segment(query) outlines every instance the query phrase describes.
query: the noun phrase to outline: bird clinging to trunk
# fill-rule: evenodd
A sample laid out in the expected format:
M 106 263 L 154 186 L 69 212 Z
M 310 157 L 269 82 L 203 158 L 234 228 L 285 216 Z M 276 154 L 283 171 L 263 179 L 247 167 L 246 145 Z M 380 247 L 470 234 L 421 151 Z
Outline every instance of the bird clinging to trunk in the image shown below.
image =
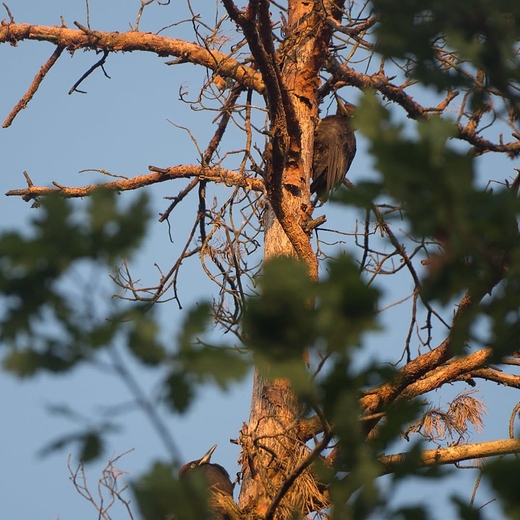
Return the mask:
M 210 462 L 211 456 L 217 447 L 217 443 L 200 459 L 189 462 L 182 466 L 179 472 L 179 477 L 181 478 L 189 472 L 196 472 L 203 475 L 210 489 L 232 497 L 234 487 L 230 480 L 230 477 L 225 468 L 218 464 L 212 463 Z
M 351 119 L 355 106 L 342 100 L 336 96 L 337 106 L 337 111 L 335 115 L 328 116 L 318 122 L 315 130 L 312 175 L 312 182 L 310 188 L 311 193 L 316 193 L 321 201 L 325 201 L 331 192 L 340 186 L 349 169 L 356 152 L 356 139 L 350 125 Z
M 233 496 L 233 492 L 234 486 L 226 469 L 219 464 L 211 463 L 211 456 L 217 447 L 216 443 L 201 459 L 195 460 L 187 463 L 180 468 L 179 473 L 179 478 L 186 478 L 188 474 L 194 475 L 201 474 L 213 496 L 209 503 L 214 513 L 214 518 L 221 520 L 229 520 L 230 517 L 226 514 L 226 510 L 231 502 L 234 507 Z M 225 498 L 225 507 L 218 499 L 219 494 L 229 498 Z

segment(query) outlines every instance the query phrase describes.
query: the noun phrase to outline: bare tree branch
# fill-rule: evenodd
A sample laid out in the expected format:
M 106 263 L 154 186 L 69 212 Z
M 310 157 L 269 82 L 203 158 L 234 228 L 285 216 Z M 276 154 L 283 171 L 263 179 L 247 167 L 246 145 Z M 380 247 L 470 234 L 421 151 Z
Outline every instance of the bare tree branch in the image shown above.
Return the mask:
M 419 467 L 424 467 L 438 465 L 452 464 L 466 460 L 477 459 L 493 456 L 520 453 L 520 439 L 503 439 L 478 443 L 461 445 L 422 451 Z M 406 461 L 409 456 L 408 452 L 384 456 L 378 459 L 383 468 L 383 474 L 393 473 L 398 465 Z
M 153 173 L 138 176 L 128 179 L 123 179 L 106 183 L 93 184 L 77 188 L 63 186 L 54 182 L 55 188 L 30 185 L 24 189 L 18 189 L 7 191 L 6 196 L 19 196 L 27 200 L 54 193 L 59 193 L 64 196 L 70 198 L 84 197 L 99 189 L 104 189 L 116 191 L 124 191 L 135 190 L 147 186 L 175 179 L 196 177 L 231 186 L 237 186 L 260 192 L 264 191 L 264 185 L 261 179 L 244 177 L 232 171 L 221 168 L 215 168 L 192 165 L 163 168 L 149 166 Z
M 260 93 L 264 92 L 264 85 L 259 73 L 249 67 L 238 62 L 225 53 L 215 50 L 210 50 L 195 44 L 186 41 L 148 33 L 143 33 L 132 31 L 124 33 L 83 30 L 76 30 L 63 27 L 52 27 L 37 25 L 11 23 L 0 26 L 0 43 L 7 42 L 14 45 L 21 41 L 26 40 L 48 41 L 71 52 L 81 49 L 89 49 L 113 52 L 128 52 L 137 51 L 150 52 L 163 57 L 174 56 L 183 59 L 178 63 L 185 63 L 189 62 L 203 66 L 218 73 L 224 77 L 233 78 L 242 84 Z
M 41 83 L 51 68 L 57 61 L 64 49 L 64 46 L 58 46 L 49 59 L 41 68 L 34 78 L 28 90 L 13 109 L 2 124 L 3 129 L 9 127 L 18 113 L 26 107 L 38 89 Z

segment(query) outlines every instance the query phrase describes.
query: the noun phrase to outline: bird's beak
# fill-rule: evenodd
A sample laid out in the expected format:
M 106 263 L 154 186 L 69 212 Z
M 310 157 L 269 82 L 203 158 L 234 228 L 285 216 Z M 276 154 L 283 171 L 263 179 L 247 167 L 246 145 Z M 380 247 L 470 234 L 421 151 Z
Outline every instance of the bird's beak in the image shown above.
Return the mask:
M 352 116 L 355 108 L 358 108 L 353 104 L 346 101 L 341 98 L 336 94 L 335 93 L 335 98 L 337 103 L 339 112 L 343 115 L 350 116 Z
M 216 448 L 217 448 L 217 443 L 210 448 L 210 450 L 200 459 L 199 464 L 199 466 L 203 464 L 209 463 L 212 455 Z

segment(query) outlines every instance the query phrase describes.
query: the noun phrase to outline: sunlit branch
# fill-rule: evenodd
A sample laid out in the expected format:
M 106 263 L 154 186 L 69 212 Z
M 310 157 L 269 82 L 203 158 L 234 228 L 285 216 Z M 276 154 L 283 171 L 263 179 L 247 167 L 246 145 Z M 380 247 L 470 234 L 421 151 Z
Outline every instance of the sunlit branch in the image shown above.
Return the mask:
M 128 52 L 137 51 L 150 52 L 162 57 L 177 57 L 182 59 L 182 63 L 194 63 L 218 72 L 225 77 L 233 78 L 245 85 L 261 93 L 264 89 L 264 84 L 259 73 L 249 67 L 238 62 L 225 53 L 213 49 L 209 50 L 199 45 L 182 40 L 149 33 L 130 31 L 125 33 L 113 32 L 94 31 L 87 28 L 79 29 L 70 29 L 66 27 L 56 27 L 26 24 L 10 24 L 0 25 L 0 43 L 5 42 L 15 44 L 24 40 L 46 41 L 65 48 L 71 53 L 79 49 L 89 49 L 113 52 Z
M 56 193 L 68 198 L 86 197 L 96 190 L 101 189 L 116 191 L 129 191 L 175 179 L 196 177 L 231 186 L 237 186 L 260 192 L 264 192 L 264 185 L 262 180 L 243 176 L 222 168 L 215 168 L 192 165 L 164 168 L 149 166 L 152 173 L 106 183 L 93 184 L 77 188 L 64 186 L 54 182 L 55 187 L 40 187 L 29 184 L 27 188 L 11 190 L 6 193 L 7 196 L 19 196 L 27 200 L 34 199 L 38 197 Z
M 18 113 L 26 107 L 38 89 L 41 83 L 51 68 L 57 61 L 65 48 L 62 46 L 58 46 L 51 56 L 38 72 L 35 76 L 28 90 L 12 110 L 5 120 L 2 125 L 3 129 L 9 127 Z
M 520 439 L 505 439 L 478 443 L 460 445 L 423 451 L 420 456 L 420 460 L 416 461 L 419 467 L 424 467 L 438 465 L 452 464 L 466 460 L 477 459 L 494 456 L 512 454 L 520 452 Z M 398 454 L 383 456 L 378 459 L 383 468 L 382 474 L 387 474 L 393 472 L 396 468 L 411 456 L 407 453 L 400 453 Z

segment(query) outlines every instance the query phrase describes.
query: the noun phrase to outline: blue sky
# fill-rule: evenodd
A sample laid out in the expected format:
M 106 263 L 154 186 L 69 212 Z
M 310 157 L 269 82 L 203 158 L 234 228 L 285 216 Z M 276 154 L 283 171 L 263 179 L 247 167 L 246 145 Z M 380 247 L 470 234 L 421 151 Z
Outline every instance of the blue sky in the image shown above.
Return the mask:
M 24 186 L 23 170 L 27 171 L 36 185 L 50 185 L 52 180 L 73 187 L 104 180 L 98 174 L 77 172 L 89 168 L 102 168 L 129 177 L 147 172 L 148 164 L 163 166 L 197 163 L 198 154 L 188 135 L 168 122 L 189 126 L 201 143 L 206 143 L 214 130 L 205 118 L 177 100 L 180 86 L 196 95 L 203 78 L 194 66 L 167 67 L 156 55 L 139 53 L 110 55 L 105 68 L 112 79 L 106 79 L 98 69 L 81 87 L 89 94 L 66 94 L 72 85 L 99 58 L 92 52 L 77 51 L 73 57 L 64 52 L 25 111 L 19 114 L 10 128 L 0 130 L 0 154 L 2 158 L 0 193 Z M 47 413 L 48 404 L 68 404 L 84 415 L 94 415 L 104 407 L 128 401 L 128 394 L 119 380 L 86 366 L 66 376 L 52 377 L 41 375 L 33 380 L 21 381 L 3 372 L 0 381 L 0 410 L 3 425 L 0 446 L 0 518 L 82 520 L 97 518 L 93 507 L 77 494 L 68 478 L 68 449 L 43 459 L 36 454 L 49 441 L 76 428 L 74 423 Z M 164 417 L 184 460 L 197 458 L 216 442 L 220 445 L 213 458 L 235 474 L 238 449 L 227 441 L 236 437 L 249 412 L 250 379 L 226 394 L 213 387 L 205 388 L 188 415 Z M 25 92 L 35 74 L 55 49 L 47 43 L 23 42 L 16 48 L 0 45 L 0 58 L 3 74 L 0 101 L 0 119 L 4 119 Z M 125 431 L 111 436 L 107 457 L 134 449 L 117 465 L 134 477 L 145 470 L 153 459 L 166 459 L 165 450 L 153 429 L 137 411 L 120 418 Z M 169 205 L 162 197 L 176 194 L 179 185 L 171 183 L 146 189 L 152 198 L 153 222 L 146 244 L 132 264 L 136 278 L 153 283 L 156 275 L 155 263 L 168 270 L 183 240 L 169 241 L 167 225 L 157 223 L 157 215 Z M 85 24 L 85 0 L 12 0 L 9 5 L 17 23 L 59 25 L 61 14 L 70 28 L 75 20 Z M 364 355 L 388 361 L 399 356 L 407 328 L 408 306 L 391 309 L 382 321 L 395 326 L 369 338 Z M 126 31 L 134 22 L 140 3 L 136 0 L 90 1 L 90 19 L 92 29 Z M 184 307 L 211 297 L 212 288 L 196 261 L 187 265 L 180 289 Z M 3 197 L 0 203 L 0 229 L 23 229 L 35 214 L 30 205 L 15 197 Z M 485 396 L 500 395 L 501 402 L 489 410 L 487 439 L 507 437 L 506 417 L 515 399 L 514 390 L 497 393 L 490 387 Z M 167 8 L 153 5 L 146 9 L 141 22 L 141 31 L 153 31 L 184 17 L 184 3 L 173 0 Z M 160 308 L 165 337 L 174 337 L 183 313 L 172 303 Z M 433 499 L 429 486 L 411 485 L 398 495 L 404 501 L 415 498 Z M 351 175 L 360 177 L 371 170 L 362 142 Z M 175 214 L 174 224 L 181 233 L 194 216 L 189 202 Z M 152 393 L 157 383 L 153 373 L 131 366 L 143 387 Z M 397 293 L 410 291 L 398 281 L 386 288 L 388 301 L 399 299 Z M 326 209 L 330 227 L 345 220 L 344 210 Z M 467 498 L 475 475 L 458 474 L 453 483 L 465 482 Z M 451 483 L 441 489 L 434 502 L 444 503 L 454 487 Z M 94 487 L 102 464 L 94 464 L 86 469 Z M 193 39 L 182 26 L 165 33 L 172 36 Z M 450 392 L 438 392 L 438 403 L 447 402 Z M 191 3 L 201 11 L 209 7 L 206 0 Z M 110 298 L 109 285 L 100 288 L 102 298 Z M 488 158 L 489 167 L 497 168 L 496 159 Z M 121 197 L 129 200 L 133 194 L 125 193 Z M 80 208 L 85 201 L 74 201 Z
M 197 162 L 195 146 L 186 134 L 167 121 L 183 124 L 194 122 L 193 133 L 204 142 L 211 134 L 211 127 L 203 120 L 198 126 L 192 111 L 176 100 L 180 84 L 197 92 L 201 80 L 194 67 L 187 65 L 175 69 L 164 65 L 164 59 L 137 53 L 115 56 L 107 62 L 106 70 L 112 79 L 105 79 L 100 70 L 81 86 L 88 94 L 67 95 L 68 90 L 99 57 L 79 50 L 72 58 L 66 52 L 51 71 L 27 109 L 21 112 L 11 127 L 0 132 L 0 153 L 3 159 L 0 193 L 24 186 L 23 170 L 27 171 L 36 185 L 49 185 L 53 180 L 66 185 L 79 186 L 100 180 L 99 175 L 77 171 L 88 168 L 103 168 L 117 174 L 131 176 L 147 173 L 148 164 L 163 166 Z M 128 402 L 129 395 L 117 379 L 90 368 L 83 368 L 63 377 L 39 376 L 33 380 L 21 381 L 4 372 L 0 380 L 0 410 L 4 417 L 0 457 L 2 468 L 0 518 L 88 519 L 97 517 L 94 508 L 77 494 L 68 478 L 67 459 L 70 449 L 42 459 L 36 453 L 50 441 L 79 427 L 70 421 L 48 414 L 46 407 L 52 404 L 69 404 L 82 415 L 93 416 L 105 406 Z M 236 472 L 237 448 L 227 441 L 236 436 L 249 411 L 249 384 L 245 385 L 231 396 L 211 387 L 205 390 L 192 410 L 184 416 L 164 417 L 185 461 L 197 458 L 215 443 L 220 443 L 214 458 Z M 44 43 L 24 42 L 16 48 L 0 45 L 0 60 L 5 72 L 0 105 L 2 121 L 27 89 L 34 75 L 53 52 L 53 46 Z M 133 265 L 137 277 L 151 283 L 156 281 L 155 261 L 167 270 L 178 253 L 182 236 L 171 245 L 167 225 L 157 223 L 157 215 L 170 204 L 162 196 L 176 194 L 178 187 L 161 185 L 147 189 L 152 198 L 152 233 Z M 124 434 L 112 436 L 107 457 L 134 449 L 119 465 L 132 476 L 143 472 L 153 459 L 166 459 L 165 450 L 156 434 L 142 416 L 135 412 L 123 418 Z M 85 24 L 85 1 L 24 1 L 16 0 L 8 5 L 18 23 L 59 25 L 62 14 L 70 27 L 75 19 Z M 125 31 L 135 18 L 140 2 L 90 2 L 91 25 L 101 29 Z M 29 204 L 12 197 L 3 197 L 0 206 L 1 228 L 23 228 L 36 214 Z M 180 289 L 184 308 L 211 296 L 200 267 L 187 265 Z M 142 30 L 163 27 L 165 18 L 178 15 L 178 6 L 163 9 L 151 5 L 142 18 Z M 165 335 L 174 335 L 182 314 L 173 303 L 163 308 Z M 138 377 L 141 384 L 152 393 L 158 382 L 150 373 L 140 370 Z M 182 209 L 172 222 L 177 226 L 191 223 L 192 212 Z M 95 487 L 102 465 L 95 464 L 86 469 Z M 106 299 L 115 290 L 106 283 Z M 86 203 L 77 199 L 78 208 Z

